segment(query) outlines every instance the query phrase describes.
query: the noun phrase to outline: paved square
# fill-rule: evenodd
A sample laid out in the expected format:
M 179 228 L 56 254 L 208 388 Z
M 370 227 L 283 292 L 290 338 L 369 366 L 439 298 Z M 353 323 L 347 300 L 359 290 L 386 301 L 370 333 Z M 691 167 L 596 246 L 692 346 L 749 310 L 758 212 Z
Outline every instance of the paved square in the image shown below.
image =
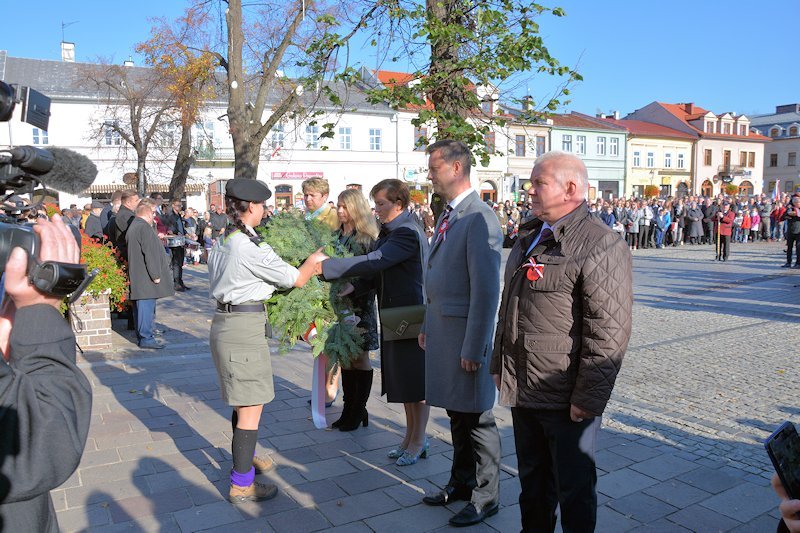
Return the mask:
M 451 453 L 448 418 L 437 408 L 430 413 L 431 458 L 407 468 L 397 468 L 384 454 L 402 439 L 402 409 L 373 394 L 369 402 L 370 426 L 348 433 L 314 430 L 306 400 L 310 385 L 310 351 L 302 345 L 284 355 L 272 350 L 277 396 L 263 414 L 258 450 L 271 455 L 280 466 L 265 477 L 280 487 L 280 497 L 265 503 L 233 507 L 226 500 L 230 464 L 230 409 L 221 402 L 208 349 L 208 333 L 212 311 L 207 297 L 205 267 L 188 267 L 184 276 L 193 290 L 159 302 L 157 320 L 170 347 L 159 352 L 139 352 L 121 321 L 115 322 L 114 350 L 103 354 L 88 352 L 78 359 L 95 390 L 90 437 L 79 470 L 52 495 L 62 531 L 218 531 L 420 531 L 448 529 L 447 520 L 461 505 L 433 509 L 419 504 L 423 494 L 447 482 Z M 782 244 L 734 245 L 729 263 L 715 263 L 711 246 L 694 246 L 634 252 L 634 333 L 598 442 L 598 530 L 614 532 L 645 528 L 652 531 L 774 530 L 777 499 L 768 487 L 772 469 L 760 442 L 786 418 L 798 422 L 800 378 L 795 370 L 800 337 L 800 274 L 780 269 Z M 473 531 L 515 531 L 519 529 L 518 483 L 510 411 L 499 406 L 495 411 L 503 442 L 501 512 Z M 341 401 L 328 411 L 330 421 L 339 416 Z

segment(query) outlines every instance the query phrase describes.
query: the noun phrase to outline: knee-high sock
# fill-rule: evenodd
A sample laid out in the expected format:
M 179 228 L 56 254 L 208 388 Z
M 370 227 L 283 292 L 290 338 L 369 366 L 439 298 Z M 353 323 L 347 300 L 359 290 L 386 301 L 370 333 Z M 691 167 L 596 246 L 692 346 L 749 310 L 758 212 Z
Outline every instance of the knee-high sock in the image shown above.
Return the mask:
M 252 463 L 256 445 L 258 430 L 246 430 L 235 428 L 233 436 L 232 448 L 233 462 L 233 470 L 231 473 L 231 480 L 233 484 L 240 486 L 248 486 L 253 482 L 254 474 L 254 468 Z

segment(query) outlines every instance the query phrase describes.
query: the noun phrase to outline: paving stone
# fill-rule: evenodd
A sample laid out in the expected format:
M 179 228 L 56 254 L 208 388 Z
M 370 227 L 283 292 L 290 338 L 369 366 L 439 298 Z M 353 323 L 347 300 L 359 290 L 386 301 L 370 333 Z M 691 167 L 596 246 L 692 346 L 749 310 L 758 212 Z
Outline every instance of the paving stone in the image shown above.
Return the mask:
M 314 506 L 324 502 L 347 497 L 347 493 L 332 480 L 323 480 L 287 486 L 285 490 L 287 494 L 302 506 Z
M 299 533 L 303 533 L 324 530 L 330 528 L 330 524 L 317 510 L 306 508 L 302 508 L 279 513 L 269 517 L 267 520 L 274 530 L 280 532 L 286 532 L 290 531 Z
M 701 505 L 745 524 L 775 507 L 775 495 L 771 488 L 766 486 L 760 486 L 749 483 L 743 483 L 699 503 Z
M 632 519 L 606 506 L 598 507 L 596 531 L 621 532 L 628 531 L 642 525 L 637 521 Z
M 741 483 L 739 479 L 733 477 L 725 473 L 718 469 L 699 468 L 676 477 L 677 479 L 693 486 L 714 494 L 727 490 Z
M 356 468 L 342 456 L 338 458 L 329 459 L 306 464 L 301 468 L 301 473 L 308 481 L 314 481 L 336 477 L 356 472 Z
M 653 522 L 677 511 L 677 508 L 653 497 L 640 493 L 636 493 L 610 501 L 607 506 L 628 517 L 643 523 Z
M 608 448 L 608 450 L 612 452 L 637 462 L 646 460 L 661 455 L 661 453 L 649 447 L 636 443 L 627 443 Z
M 694 463 L 670 454 L 663 454 L 656 457 L 631 465 L 630 468 L 661 481 L 667 480 L 681 474 L 698 468 L 698 465 Z
M 434 507 L 419 503 L 413 507 L 409 507 L 366 519 L 366 524 L 375 531 L 397 532 L 402 531 L 416 531 L 421 532 L 433 530 L 448 525 L 448 521 L 454 514 L 446 507 Z
M 137 461 L 127 461 L 116 464 L 112 464 L 85 468 L 81 469 L 80 474 L 83 485 L 91 485 L 96 483 L 121 480 L 154 474 L 155 470 L 150 461 L 144 459 Z
M 57 515 L 58 524 L 61 531 L 67 532 L 76 531 L 82 531 L 105 525 L 110 523 L 110 517 L 105 505 L 96 504 L 85 507 L 64 510 Z
M 78 468 L 86 468 L 95 466 L 110 465 L 108 464 L 119 463 L 121 460 L 117 449 L 108 449 L 110 450 L 86 451 L 83 454 Z
M 189 532 L 200 531 L 218 526 L 234 524 L 243 521 L 243 516 L 228 501 L 198 506 L 183 510 L 174 513 L 173 517 L 183 532 Z
M 426 494 L 430 494 L 440 491 L 439 487 L 424 479 L 422 480 L 415 480 L 411 482 L 399 484 L 385 488 L 383 492 L 388 495 L 399 504 L 404 507 L 409 507 L 418 504 Z
M 596 466 L 604 471 L 609 472 L 623 468 L 630 465 L 634 462 L 633 460 L 605 449 L 596 452 Z
M 674 479 L 672 479 L 644 489 L 643 493 L 647 494 L 676 507 L 682 508 L 709 498 L 711 494 L 698 488 Z
M 293 433 L 287 435 L 270 437 L 269 440 L 271 444 L 275 449 L 280 451 L 293 449 L 311 445 L 315 442 L 303 433 Z
M 335 477 L 334 479 L 337 485 L 351 495 L 367 492 L 401 483 L 406 479 L 404 478 L 398 479 L 397 475 L 391 472 L 373 469 Z
M 688 532 L 689 530 L 665 518 L 634 528 L 631 531 L 635 533 L 677 533 Z
M 138 496 L 114 500 L 108 506 L 112 521 L 118 523 L 133 520 L 138 520 L 143 517 L 151 517 L 168 514 L 177 511 L 188 508 L 194 505 L 186 490 L 172 490 L 166 492 L 156 493 L 146 496 Z
M 729 530 L 740 525 L 740 522 L 719 514 L 705 507 L 698 505 L 692 505 L 668 516 L 667 519 L 680 525 L 696 533 L 716 533 Z
M 619 498 L 638 491 L 656 484 L 657 480 L 644 475 L 638 472 L 626 468 L 615 471 L 598 478 L 597 490 L 613 498 Z
M 370 493 L 347 497 L 340 500 L 326 502 L 319 505 L 318 508 L 332 524 L 336 526 L 345 524 L 352 521 L 356 521 L 384 514 L 395 510 L 399 508 L 397 502 L 381 492 Z

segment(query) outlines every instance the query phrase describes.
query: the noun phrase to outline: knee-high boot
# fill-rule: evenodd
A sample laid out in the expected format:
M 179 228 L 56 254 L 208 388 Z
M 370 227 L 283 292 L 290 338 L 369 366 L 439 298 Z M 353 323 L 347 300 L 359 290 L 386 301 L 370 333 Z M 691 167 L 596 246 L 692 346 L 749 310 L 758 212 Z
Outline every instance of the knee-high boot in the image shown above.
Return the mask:
M 371 391 L 373 376 L 373 370 L 352 370 L 355 374 L 356 387 L 357 395 L 354 399 L 353 408 L 347 421 L 341 424 L 338 429 L 341 431 L 352 431 L 356 429 L 362 424 L 365 428 L 368 424 L 368 413 L 366 407 Z
M 341 381 L 343 396 L 343 409 L 339 419 L 332 423 L 330 427 L 337 428 L 349 421 L 353 409 L 357 402 L 358 396 L 358 384 L 356 370 L 341 369 Z

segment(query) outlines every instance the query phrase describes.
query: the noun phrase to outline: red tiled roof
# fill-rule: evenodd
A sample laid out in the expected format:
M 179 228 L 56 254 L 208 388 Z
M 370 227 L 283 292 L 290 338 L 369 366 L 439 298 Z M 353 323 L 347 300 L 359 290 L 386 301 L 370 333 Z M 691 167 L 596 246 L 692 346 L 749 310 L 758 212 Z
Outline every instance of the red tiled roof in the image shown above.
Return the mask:
M 404 85 L 415 79 L 414 75 L 410 73 L 379 70 L 375 72 L 376 76 L 381 83 L 385 85 L 394 85 L 399 84 Z
M 603 123 L 599 120 L 595 120 L 579 114 L 572 113 L 562 115 L 558 114 L 548 115 L 548 118 L 552 119 L 554 126 L 563 127 L 583 128 L 607 130 L 619 130 L 619 128 L 615 127 L 611 124 Z
M 627 119 L 616 120 L 612 118 L 607 118 L 603 119 L 599 118 L 597 120 L 605 121 L 626 128 L 632 135 L 659 137 L 665 137 L 693 140 L 697 137 L 687 133 L 657 124 L 637 120 Z
M 658 102 L 659 105 L 696 131 L 702 137 L 708 138 L 727 139 L 750 141 L 772 141 L 769 137 L 764 136 L 750 132 L 745 136 L 734 134 L 707 133 L 688 122 L 706 115 L 708 111 L 695 105 L 692 106 L 693 113 L 691 115 L 687 113 L 684 104 L 673 104 Z

